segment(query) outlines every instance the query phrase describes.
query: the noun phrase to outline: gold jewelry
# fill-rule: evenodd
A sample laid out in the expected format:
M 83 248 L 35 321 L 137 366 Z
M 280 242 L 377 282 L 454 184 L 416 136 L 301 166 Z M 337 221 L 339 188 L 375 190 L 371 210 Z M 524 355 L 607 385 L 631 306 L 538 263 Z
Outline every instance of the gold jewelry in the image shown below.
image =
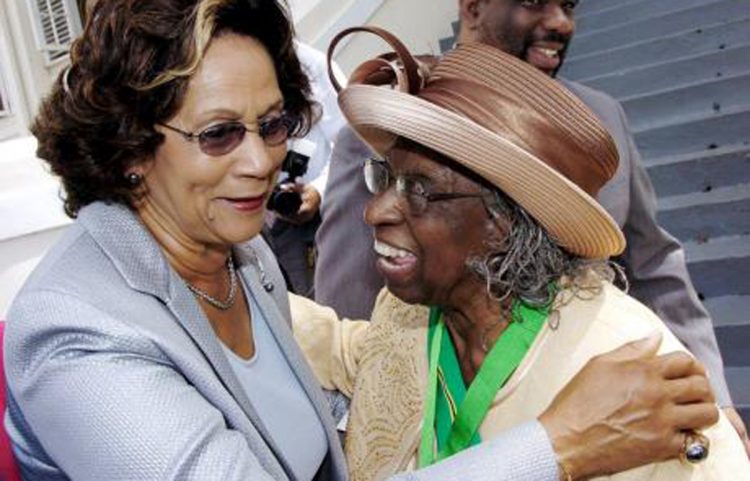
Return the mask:
M 684 431 L 684 439 L 682 448 L 680 454 L 680 459 L 683 463 L 692 464 L 697 464 L 707 459 L 709 453 L 710 441 L 705 435 L 693 430 Z
M 234 304 L 236 298 L 237 286 L 237 277 L 234 264 L 231 253 L 230 254 L 227 259 L 227 265 L 230 287 L 227 299 L 224 302 L 213 297 L 206 292 L 186 282 L 187 287 L 193 294 L 202 299 L 212 306 L 219 310 L 225 311 L 231 308 Z

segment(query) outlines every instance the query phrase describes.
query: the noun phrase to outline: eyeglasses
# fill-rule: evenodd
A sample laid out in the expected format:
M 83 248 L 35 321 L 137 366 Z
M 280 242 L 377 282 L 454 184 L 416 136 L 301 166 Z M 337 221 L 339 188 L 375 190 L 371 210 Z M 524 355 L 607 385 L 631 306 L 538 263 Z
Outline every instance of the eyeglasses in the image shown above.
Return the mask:
M 239 146 L 243 140 L 247 132 L 256 132 L 264 141 L 268 147 L 282 145 L 299 126 L 299 117 L 284 111 L 277 115 L 260 121 L 257 129 L 249 129 L 242 122 L 236 121 L 225 122 L 213 125 L 197 133 L 187 132 L 166 124 L 157 124 L 182 135 L 188 141 L 193 142 L 197 140 L 200 150 L 205 154 L 211 156 L 219 156 L 227 154 Z
M 382 159 L 370 158 L 365 162 L 364 169 L 365 182 L 369 191 L 375 195 L 383 193 L 395 185 L 396 191 L 400 198 L 405 199 L 410 212 L 415 215 L 421 215 L 426 211 L 429 203 L 434 202 L 466 198 L 482 198 L 486 195 L 482 193 L 434 193 L 430 192 L 425 181 L 413 176 L 394 175 L 388 163 Z

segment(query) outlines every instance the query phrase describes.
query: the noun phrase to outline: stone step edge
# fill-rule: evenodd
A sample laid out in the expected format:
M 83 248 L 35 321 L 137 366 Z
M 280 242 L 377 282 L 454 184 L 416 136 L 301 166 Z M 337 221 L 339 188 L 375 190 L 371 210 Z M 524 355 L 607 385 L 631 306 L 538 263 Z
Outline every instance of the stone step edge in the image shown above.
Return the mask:
M 730 4 L 733 2 L 727 2 L 724 0 L 715 0 L 711 1 L 707 1 L 705 4 L 671 11 L 652 16 L 634 20 L 599 29 L 592 30 L 588 30 L 581 34 L 576 36 L 577 39 L 585 39 L 591 36 L 604 34 L 614 29 L 618 29 L 647 21 L 651 21 L 671 16 L 675 14 L 692 10 L 698 10 L 724 3 Z
M 679 37 L 695 33 L 696 28 L 689 28 L 665 35 L 643 39 L 604 50 L 600 50 L 580 55 L 571 56 L 566 58 L 566 62 L 574 62 L 583 59 L 587 59 L 591 57 L 616 54 L 620 50 L 641 46 L 651 43 Z M 726 22 L 719 22 L 706 25 L 699 27 L 704 32 L 713 29 L 719 30 L 726 29 L 728 25 L 745 23 L 750 21 L 750 16 L 745 16 Z M 581 37 L 575 37 L 575 42 L 581 41 Z
M 588 16 L 600 14 L 606 12 L 617 9 L 630 4 L 643 2 L 643 0 L 619 0 L 611 6 L 603 8 L 604 9 L 590 11 L 588 7 L 597 3 L 590 1 L 585 1 L 580 4 L 582 8 L 576 9 L 576 20 L 582 19 Z
M 608 22 L 598 22 L 599 25 L 593 24 L 580 30 L 580 34 L 584 35 L 590 32 L 603 31 L 627 24 L 659 17 L 667 14 L 671 14 L 716 3 L 727 0 L 698 0 L 699 3 L 686 8 L 683 2 L 674 2 L 675 4 L 671 5 L 670 9 L 664 11 L 657 15 L 652 14 L 651 16 L 630 20 L 622 21 L 618 18 Z M 618 9 L 624 10 L 626 6 L 631 9 L 635 7 L 629 6 L 633 3 L 642 3 L 645 7 L 654 0 L 635 0 L 634 2 L 620 3 L 615 7 L 582 15 L 575 15 L 576 22 L 580 24 L 582 20 L 591 21 L 590 17 L 603 14 L 610 14 L 613 10 Z M 607 25 L 603 28 L 601 25 Z
M 658 199 L 659 205 L 658 212 L 666 212 L 709 205 L 722 204 L 746 200 L 750 201 L 750 183 L 740 183 L 732 185 L 719 187 L 706 192 L 693 192 L 662 197 Z
M 726 295 L 707 298 L 702 302 L 714 320 L 714 328 L 718 328 L 730 326 L 746 326 L 750 329 L 750 299 L 750 295 Z
M 693 241 L 685 242 L 682 244 L 686 254 L 688 265 L 725 259 L 729 258 L 734 259 L 739 259 L 750 258 L 750 235 L 739 235 L 713 238 L 706 242 L 700 243 Z
M 721 50 L 716 50 L 678 57 L 666 62 L 657 62 L 645 64 L 641 64 L 628 68 L 599 75 L 577 79 L 575 81 L 580 83 L 584 83 L 603 80 L 612 77 L 620 77 L 628 75 L 635 74 L 652 69 L 661 68 L 668 68 L 672 64 L 691 61 L 699 61 L 705 58 L 716 55 L 717 53 L 738 52 L 747 50 L 750 46 L 750 43 L 743 43 Z M 747 71 L 750 72 L 750 64 Z
M 700 112 L 690 115 L 681 115 L 677 121 L 672 119 L 659 123 L 650 125 L 646 127 L 632 127 L 631 130 L 634 135 L 638 135 L 646 132 L 702 122 L 724 117 L 739 115 L 746 113 L 750 113 L 750 103 L 735 105 L 722 109 L 719 113 L 711 112 L 712 113 Z M 750 102 L 750 96 L 747 101 Z
M 617 100 L 621 103 L 624 104 L 629 102 L 638 101 L 652 97 L 656 97 L 694 88 L 714 85 L 739 79 L 750 78 L 750 69 L 747 70 L 749 71 L 728 76 L 716 77 L 700 81 L 687 83 L 674 87 L 651 91 L 620 98 Z
M 712 149 L 705 149 L 681 154 L 669 155 L 643 159 L 643 164 L 647 169 L 692 162 L 704 159 L 708 161 L 713 157 L 728 157 L 745 153 L 746 157 L 750 159 L 750 142 L 746 143 L 737 143 Z

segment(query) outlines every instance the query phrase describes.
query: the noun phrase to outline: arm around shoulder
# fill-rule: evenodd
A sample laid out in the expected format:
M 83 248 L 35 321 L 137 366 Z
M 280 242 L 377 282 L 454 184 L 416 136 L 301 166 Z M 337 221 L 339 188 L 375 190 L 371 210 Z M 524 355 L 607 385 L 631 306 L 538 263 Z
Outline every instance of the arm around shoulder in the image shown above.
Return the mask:
M 294 336 L 323 388 L 340 391 L 348 397 L 352 396 L 362 349 L 365 342 L 369 321 L 340 319 L 333 309 L 322 306 L 304 297 L 290 294 L 289 299 Z

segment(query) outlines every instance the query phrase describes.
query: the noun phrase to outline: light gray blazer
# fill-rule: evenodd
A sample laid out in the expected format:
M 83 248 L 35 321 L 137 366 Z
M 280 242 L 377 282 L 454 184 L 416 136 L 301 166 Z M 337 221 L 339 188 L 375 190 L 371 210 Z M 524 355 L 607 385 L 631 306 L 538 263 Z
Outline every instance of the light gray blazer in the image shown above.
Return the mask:
M 608 95 L 572 82 L 563 81 L 599 118 L 615 140 L 620 158 L 619 167 L 614 177 L 599 193 L 598 200 L 622 228 L 627 241 L 627 249 L 622 259 L 627 271 L 633 296 L 656 312 L 686 347 L 705 364 L 711 376 L 711 380 L 720 405 L 731 405 L 722 362 L 710 317 L 699 301 L 687 270 L 684 251 L 679 242 L 658 225 L 656 218 L 656 198 L 649 178 L 642 164 L 624 113 L 619 103 Z M 348 126 L 339 133 L 332 156 L 326 193 L 321 208 L 322 222 L 316 237 L 318 253 L 315 276 L 315 298 L 317 302 L 333 307 L 341 317 L 368 319 L 376 297 L 383 285 L 383 280 L 376 270 L 371 229 L 363 222 L 363 210 L 370 197 L 361 172 L 364 160 L 372 154 Z
M 9 392 L 5 423 L 25 480 L 228 480 L 279 481 L 294 480 L 289 467 L 238 382 L 209 323 L 184 281 L 170 268 L 156 242 L 128 208 L 95 203 L 83 209 L 75 223 L 39 265 L 13 303 L 8 316 L 5 338 L 5 365 Z M 345 462 L 326 399 L 291 336 L 287 295 L 276 263 L 265 243 L 259 237 L 234 250 L 239 272 L 257 300 L 269 326 L 318 415 L 328 438 L 328 454 L 316 480 L 345 481 Z M 555 459 L 542 427 L 533 423 L 515 429 L 498 441 L 417 475 L 402 475 L 400 479 L 451 480 L 469 472 L 477 481 L 556 479 Z M 274 289 L 270 295 L 264 290 L 257 257 Z

